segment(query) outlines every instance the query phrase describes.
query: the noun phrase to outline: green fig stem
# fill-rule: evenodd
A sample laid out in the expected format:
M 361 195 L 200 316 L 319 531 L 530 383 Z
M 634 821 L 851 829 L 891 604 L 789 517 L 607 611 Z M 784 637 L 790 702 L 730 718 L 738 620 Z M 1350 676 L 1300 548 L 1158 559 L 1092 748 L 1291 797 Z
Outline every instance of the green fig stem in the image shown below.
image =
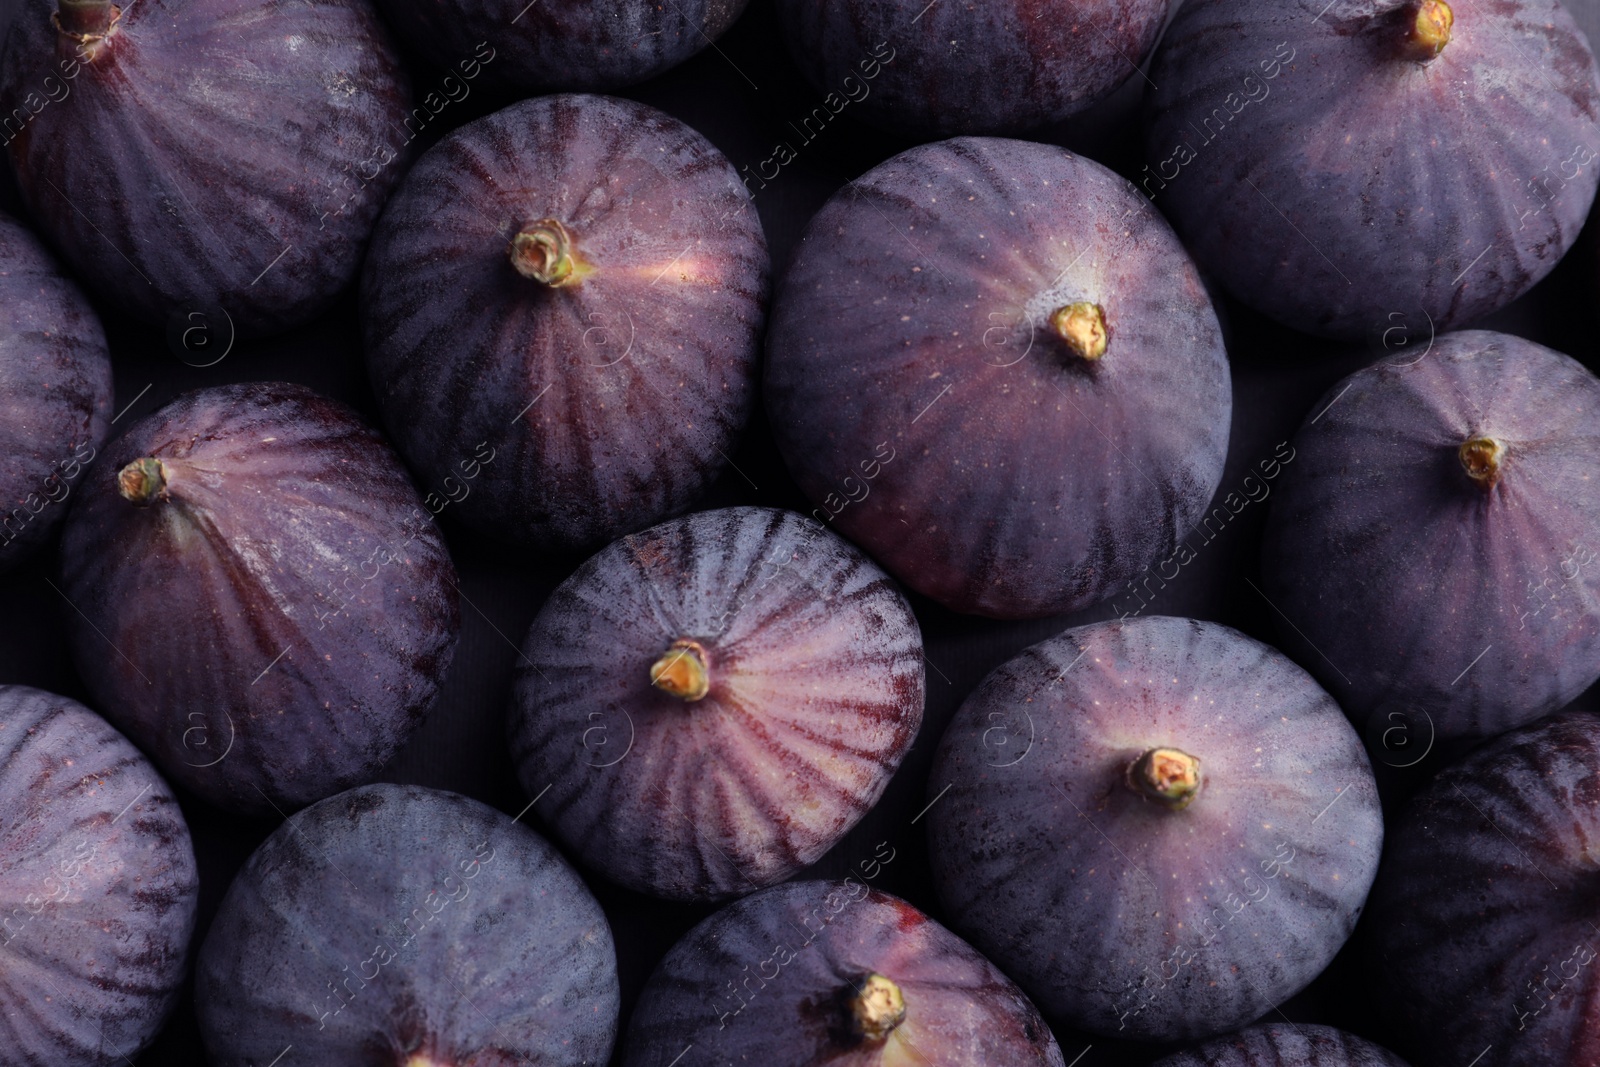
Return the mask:
M 1494 438 L 1479 435 L 1466 441 L 1459 448 L 1458 455 L 1463 468 L 1467 475 L 1486 492 L 1494 489 L 1500 480 L 1505 452 L 1504 446 Z
M 120 16 L 122 10 L 107 0 L 58 0 L 55 22 L 60 31 L 81 41 L 87 41 L 105 36 Z
M 589 271 L 575 251 L 571 235 L 562 223 L 552 218 L 546 218 L 526 226 L 512 238 L 509 258 L 519 274 L 549 287 L 556 288 L 577 284 Z
M 1108 344 L 1108 332 L 1104 311 L 1099 305 L 1088 302 L 1078 302 L 1058 308 L 1049 318 L 1051 328 L 1078 358 L 1091 362 L 1097 361 L 1105 354 Z
M 1417 62 L 1428 62 L 1440 55 L 1450 41 L 1454 22 L 1454 12 L 1446 0 L 1415 0 L 1405 8 L 1407 30 L 1401 46 L 1402 55 Z
M 1200 763 L 1198 758 L 1175 748 L 1152 748 L 1145 752 L 1129 765 L 1126 778 L 1128 784 L 1135 792 L 1174 811 L 1183 809 L 1194 799 L 1201 786 Z
M 145 507 L 165 497 L 167 484 L 167 470 L 161 460 L 145 456 L 128 464 L 118 474 L 118 486 L 122 496 L 136 506 Z
M 705 649 L 697 642 L 690 639 L 678 639 L 651 666 L 649 672 L 650 682 L 657 688 L 686 702 L 698 701 L 706 696 L 710 687 L 710 679 Z
M 853 1031 L 866 1041 L 881 1042 L 906 1018 L 906 1004 L 900 988 L 890 979 L 878 973 L 870 973 L 863 982 L 860 989 L 850 1001 Z

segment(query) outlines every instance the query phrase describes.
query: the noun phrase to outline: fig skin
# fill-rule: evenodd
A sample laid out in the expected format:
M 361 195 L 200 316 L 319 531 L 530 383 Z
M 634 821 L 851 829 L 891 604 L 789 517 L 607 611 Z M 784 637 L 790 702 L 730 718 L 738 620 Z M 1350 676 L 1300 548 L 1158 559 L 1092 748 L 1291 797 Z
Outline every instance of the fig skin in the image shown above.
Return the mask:
M 1241 301 L 1295 329 L 1331 337 L 1372 337 L 1394 324 L 1393 313 L 1446 332 L 1500 309 L 1545 276 L 1577 238 L 1600 183 L 1600 70 L 1575 22 L 1556 0 L 1454 1 L 1448 44 L 1431 60 L 1405 55 L 1406 19 L 1417 10 L 1412 0 L 1194 0 L 1183 5 L 1156 53 L 1147 100 L 1146 168 L 1134 178 L 1172 220 L 1197 260 Z
M 699 924 L 667 954 L 651 977 L 630 1020 L 620 1067 L 664 1063 L 682 1045 L 691 1044 L 718 1063 L 756 1063 L 777 1067 L 835 1063 L 856 1066 L 936 1063 L 944 1067 L 986 1067 L 990 1065 L 1062 1067 L 1062 1053 L 1038 1012 L 1017 987 L 975 949 L 905 901 L 848 878 L 841 881 L 801 881 L 767 889 L 727 906 Z M 872 991 L 869 977 L 889 978 L 903 1001 L 904 1018 L 881 1039 L 862 1035 L 856 1028 L 849 1001 Z
M 112 399 L 112 371 L 105 337 L 98 319 L 85 297 L 33 235 L 12 218 L 0 213 L 0 572 L 10 569 L 44 543 L 66 515 L 66 499 L 109 435 L 109 409 Z
M 605 1064 L 616 1036 L 619 996 L 614 944 L 603 911 L 577 874 L 543 838 L 495 809 L 456 794 L 413 786 L 377 784 L 329 797 L 280 826 L 249 859 L 229 889 L 198 956 L 195 996 L 201 1032 L 213 1067 L 260 1067 L 291 1045 L 302 1063 L 416 1067 L 499 1067 L 535 1063 L 552 1067 Z
M 954 610 L 1005 618 L 1037 617 L 1082 609 L 1114 593 L 1147 566 L 1170 555 L 1206 507 L 1222 475 L 1231 414 L 1231 385 L 1221 333 L 1203 284 L 1166 223 L 1125 181 L 1096 163 L 1051 146 L 1000 139 L 965 138 L 912 149 L 888 161 L 837 193 L 813 220 L 777 297 L 769 340 L 764 392 L 777 444 L 804 493 L 822 506 L 812 512 L 868 551 L 903 583 Z M 1057 310 L 1089 304 L 1104 314 L 1103 355 L 1082 359 L 1050 324 Z
M 151 764 L 106 721 L 75 701 L 29 687 L 0 685 L 0 803 L 7 815 L 0 837 L 0 947 L 10 962 L 0 972 L 0 1017 L 5 1018 L 5 1062 L 16 1067 L 109 1067 L 126 1063 L 152 1040 L 175 1004 L 184 978 L 198 895 L 198 876 L 189 831 L 174 796 Z
M 1593 842 L 1600 831 L 1600 720 L 1566 711 L 1503 735 L 1441 772 L 1392 826 L 1391 844 L 1372 896 L 1371 915 L 1363 934 L 1376 1005 L 1399 1023 L 1410 1053 L 1422 1067 L 1464 1064 L 1481 1055 L 1477 1067 L 1562 1067 L 1595 1062 L 1600 1055 L 1600 1021 L 1594 957 L 1600 945 L 1595 923 Z
M 1148 617 L 1078 627 L 1034 646 L 995 670 L 959 709 L 938 748 L 930 780 L 929 841 L 936 890 L 957 931 L 1007 970 L 1051 1018 L 1094 1033 L 1154 1041 L 1209 1036 L 1243 1025 L 1302 989 L 1325 968 L 1352 931 L 1377 868 L 1384 830 L 1373 775 L 1359 738 L 1331 698 L 1302 670 L 1276 651 L 1225 626 L 1185 619 Z M 1165 804 L 1134 789 L 1136 760 L 1158 746 L 1199 760 L 1198 790 Z
M 370 375 L 387 425 L 399 449 L 432 484 L 462 477 L 458 467 L 485 441 L 496 451 L 455 508 L 462 520 L 485 534 L 529 547 L 586 550 L 685 510 L 717 476 L 750 412 L 768 281 L 768 253 L 760 224 L 731 165 L 698 133 L 664 113 L 630 101 L 590 95 L 562 95 L 525 101 L 458 129 L 422 157 L 389 205 L 375 237 L 363 284 L 362 315 Z M 564 284 L 550 285 L 523 274 L 512 261 L 513 240 L 553 220 L 566 233 L 577 267 Z
M 779 0 L 778 11 L 794 62 L 817 92 L 848 100 L 852 113 L 900 135 L 909 132 L 925 138 L 1015 132 L 1067 118 L 1099 101 L 1131 77 L 1156 43 L 1171 0 L 988 0 L 984 3 L 923 3 L 912 0 Z
M 56 0 L 29 0 L 16 18 L 0 67 L 0 118 L 30 117 L 3 130 L 24 199 L 42 229 L 94 295 L 133 319 L 159 325 L 193 313 L 223 313 L 238 338 L 289 330 L 322 312 L 356 276 L 366 240 L 386 197 L 403 170 L 411 130 L 409 83 L 385 30 L 367 0 L 125 0 L 109 34 L 81 42 L 57 29 Z
M 173 779 L 221 808 L 267 818 L 371 779 L 405 742 L 431 702 L 453 655 L 459 624 L 457 580 L 446 546 L 396 456 L 350 409 L 293 383 L 250 383 L 191 392 L 135 425 L 112 445 L 67 523 L 62 544 L 65 593 L 77 609 L 71 638 L 79 672 L 100 705 Z M 165 488 L 147 507 L 134 504 L 118 490 L 122 471 L 140 457 L 156 457 L 165 468 Z
M 821 857 L 875 803 L 918 733 L 925 696 L 921 633 L 909 605 L 890 579 L 857 550 L 813 521 L 776 509 L 741 507 L 694 514 L 624 538 L 590 559 L 551 595 L 528 632 L 513 694 L 510 727 L 513 760 L 528 795 L 540 795 L 553 833 L 590 866 L 623 886 L 670 899 L 707 900 L 739 895 L 780 881 Z M 685 700 L 654 680 L 654 666 L 694 667 L 671 653 L 684 638 L 697 645 L 687 655 L 705 666 L 704 696 Z
M 1246 1029 L 1211 1041 L 1197 1048 L 1172 1055 L 1157 1061 L 1154 1067 L 1407 1067 L 1406 1063 L 1390 1051 L 1356 1036 L 1326 1026 L 1311 1024 L 1272 1023 Z
M 484 74 L 495 83 L 528 91 L 571 90 L 607 91 L 649 79 L 691 58 L 723 34 L 739 18 L 749 0 L 674 0 L 670 5 L 651 0 L 614 0 L 602 5 L 583 0 L 543 0 L 531 5 L 525 0 L 408 0 L 384 5 L 384 13 L 401 36 L 433 64 L 449 68 L 472 54 L 479 42 L 487 40 L 496 48 L 495 62 L 483 66 Z
M 1262 558 L 1263 589 L 1289 622 L 1283 638 L 1361 724 L 1369 715 L 1399 712 L 1419 722 L 1425 715 L 1440 738 L 1498 734 L 1569 703 L 1600 676 L 1600 489 L 1593 478 L 1600 461 L 1600 380 L 1571 358 L 1510 335 L 1469 331 L 1437 338 L 1428 353 L 1387 358 L 1337 383 L 1313 409 L 1293 442 L 1297 460 L 1286 470 L 1269 513 Z M 1474 480 L 1462 462 L 1461 446 L 1480 437 L 1498 441 L 1504 450 L 1491 489 Z

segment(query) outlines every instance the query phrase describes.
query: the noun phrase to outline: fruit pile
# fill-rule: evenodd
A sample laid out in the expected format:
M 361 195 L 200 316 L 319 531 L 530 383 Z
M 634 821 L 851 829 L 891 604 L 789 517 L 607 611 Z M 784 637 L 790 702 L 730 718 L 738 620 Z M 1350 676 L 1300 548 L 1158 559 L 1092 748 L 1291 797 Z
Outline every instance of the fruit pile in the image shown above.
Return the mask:
M 0 1067 L 719 1067 L 724 1066 L 1600 1067 L 1600 378 L 1600 239 L 1582 234 L 1600 188 L 1600 70 L 1579 22 L 1600 33 L 1600 11 L 1543 0 L 178 0 L 16 0 L 0 18 L 0 586 Z

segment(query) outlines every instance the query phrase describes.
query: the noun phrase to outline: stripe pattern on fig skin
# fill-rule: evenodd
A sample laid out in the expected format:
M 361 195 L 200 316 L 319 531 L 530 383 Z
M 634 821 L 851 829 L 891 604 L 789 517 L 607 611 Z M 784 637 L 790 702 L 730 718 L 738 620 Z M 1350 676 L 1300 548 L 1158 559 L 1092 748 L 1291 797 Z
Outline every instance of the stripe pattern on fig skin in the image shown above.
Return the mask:
M 1587 713 L 1562 712 L 1503 735 L 1439 774 L 1394 824 L 1390 848 L 1372 895 L 1364 945 L 1377 1006 L 1408 1040 L 1407 1051 L 1421 1067 L 1452 1067 L 1483 1054 L 1478 1067 L 1570 1067 L 1600 1063 L 1600 934 L 1596 932 L 1594 848 L 1600 837 L 1600 722 Z
M 198 891 L 198 877 L 189 832 L 173 794 L 148 761 L 106 722 L 77 702 L 25 686 L 0 686 L 0 809 L 8 813 L 0 841 L 0 950 L 9 961 L 0 974 L 0 1035 L 7 1063 L 22 1067 L 110 1067 L 134 1056 L 154 1037 L 177 1000 L 184 979 Z
M 93 59 L 78 56 L 78 43 L 60 35 L 51 20 L 56 0 L 29 0 L 15 18 L 0 71 L 0 120 L 33 112 L 24 101 L 44 99 L 45 81 L 63 87 L 6 139 L 27 206 L 90 290 L 124 314 L 159 325 L 170 315 L 223 308 L 240 337 L 276 333 L 307 321 L 329 306 L 358 272 L 364 245 L 387 195 L 405 168 L 410 83 L 374 9 L 353 0 L 144 0 L 122 4 L 122 16 Z
M 551 595 L 528 633 L 513 695 L 510 742 L 521 782 L 556 835 L 594 869 L 630 888 L 674 899 L 726 899 L 779 881 L 821 857 L 875 803 L 916 735 L 922 717 L 925 687 L 920 628 L 894 582 L 857 550 L 810 519 L 775 509 L 742 507 L 694 514 L 625 538 L 589 560 Z M 705 698 L 688 704 L 652 687 L 647 670 L 679 637 L 697 640 L 706 648 L 712 687 Z
M 498 450 L 458 508 L 462 520 L 489 535 L 536 547 L 590 548 L 686 509 L 718 476 L 750 412 L 768 289 L 769 256 L 758 218 L 731 164 L 700 134 L 660 111 L 629 101 L 586 95 L 559 95 L 520 103 L 458 129 L 417 162 L 378 226 L 363 282 L 362 315 L 369 371 L 387 425 L 401 450 L 431 484 L 440 484 L 481 441 Z M 569 229 L 576 249 L 597 270 L 577 284 L 551 290 L 518 274 L 507 261 L 508 243 L 522 227 L 552 217 Z
M 1400 1057 L 1386 1049 L 1354 1035 L 1324 1025 L 1275 1022 L 1245 1029 L 1159 1060 L 1153 1067 L 1409 1067 Z
M 272 817 L 370 778 L 400 749 L 428 707 L 453 656 L 460 621 L 455 571 L 444 542 L 394 453 L 346 407 L 297 384 L 251 383 L 188 393 L 140 422 L 112 444 L 68 522 L 62 541 L 64 591 L 76 608 L 72 641 L 78 669 L 100 706 L 177 782 L 230 811 Z M 151 454 L 169 466 L 168 499 L 140 509 L 121 497 L 115 479 L 124 464 Z

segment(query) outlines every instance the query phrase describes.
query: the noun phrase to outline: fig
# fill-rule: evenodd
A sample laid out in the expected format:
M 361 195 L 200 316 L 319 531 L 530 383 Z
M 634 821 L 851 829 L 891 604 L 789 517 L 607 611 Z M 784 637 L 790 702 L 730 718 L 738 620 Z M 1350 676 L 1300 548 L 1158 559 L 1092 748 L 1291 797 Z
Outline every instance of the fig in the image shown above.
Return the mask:
M 1285 472 L 1269 514 L 1262 559 L 1264 591 L 1288 621 L 1284 638 L 1359 723 L 1374 714 L 1430 722 L 1437 737 L 1494 735 L 1565 705 L 1600 676 L 1600 491 L 1593 476 L 1600 459 L 1600 381 L 1575 360 L 1525 340 L 1481 330 L 1440 336 L 1423 356 L 1396 354 L 1343 379 L 1316 405 L 1292 442 L 1298 460 Z
M 1364 938 L 1377 1005 L 1395 1020 L 1418 1064 L 1442 1067 L 1477 1062 L 1477 1067 L 1558 1067 L 1595 1062 L 1600 1052 L 1600 1016 L 1595 1003 L 1596 954 L 1600 947 L 1594 894 L 1593 840 L 1600 831 L 1600 720 L 1566 711 L 1504 734 L 1438 774 L 1392 826 L 1391 844 L 1373 892 Z
M 620 1067 L 643 1067 L 666 1062 L 682 1045 L 693 1045 L 702 1062 L 766 1064 L 770 1067 L 808 1067 L 815 1064 L 885 1065 L 938 1064 L 942 1067 L 1062 1066 L 1062 1053 L 1036 1009 L 1007 977 L 968 944 L 907 902 L 850 878 L 840 881 L 803 881 L 770 888 L 729 905 L 694 927 L 663 959 L 647 983 L 629 1025 Z
M 430 703 L 453 654 L 459 622 L 455 572 L 444 542 L 394 453 L 346 407 L 293 383 L 249 383 L 190 392 L 132 427 L 108 448 L 109 471 L 88 481 L 62 535 L 65 592 L 76 608 L 71 639 L 80 674 L 100 705 L 172 778 L 215 805 L 250 815 L 280 814 L 372 778 L 406 740 Z
M 897 132 L 929 137 L 1018 131 L 1067 118 L 1104 98 L 1134 74 L 1155 45 L 1170 5 L 1169 0 L 991 0 L 985 3 L 929 3 L 918 0 L 779 0 L 778 9 L 792 57 L 814 89 L 827 95 L 818 109 L 824 122 L 847 106 L 866 120 Z
M 1198 261 L 1241 301 L 1295 329 L 1333 337 L 1370 337 L 1402 314 L 1445 332 L 1503 308 L 1545 276 L 1576 240 L 1600 182 L 1600 68 L 1573 19 L 1557 0 L 1506 0 L 1494 3 L 1428 0 L 1193 0 L 1183 5 L 1156 52 L 1147 102 L 1146 166 L 1135 182 L 1171 217 Z
M 1172 1055 L 1158 1061 L 1153 1067 L 1407 1067 L 1404 1061 L 1388 1050 L 1354 1035 L 1326 1026 L 1310 1024 L 1272 1023 L 1246 1029 L 1211 1041 L 1197 1048 Z
M 742 507 L 693 514 L 623 538 L 588 560 L 550 596 L 527 632 L 509 719 L 512 753 L 524 789 L 541 797 L 553 833 L 587 864 L 623 886 L 670 899 L 705 900 L 741 895 L 778 882 L 819 858 L 873 806 L 914 739 L 922 718 L 925 689 L 920 629 L 904 597 L 889 578 L 856 549 L 812 520 L 777 509 Z
M 733 167 L 698 133 L 662 112 L 630 101 L 590 95 L 562 95 L 524 101 L 458 129 L 422 157 L 387 208 L 375 237 L 363 282 L 362 311 L 369 370 L 385 421 L 400 450 L 432 484 L 446 484 L 462 521 L 492 536 L 526 545 L 572 550 L 591 548 L 685 510 L 719 473 L 749 412 L 767 289 L 768 255 L 761 227 Z M 473 456 L 485 447 L 499 458 L 481 466 Z
M 175 1004 L 184 979 L 197 902 L 198 876 L 189 831 L 175 798 L 158 773 L 131 743 L 91 710 L 70 699 L 26 686 L 0 685 L 0 803 L 7 815 L 0 839 L 0 1014 L 5 1020 L 5 1062 L 23 1067 L 110 1067 L 129 1063 L 150 1042 Z
M 1052 146 L 1001 139 L 964 138 L 910 149 L 845 187 L 813 218 L 775 301 L 764 390 L 777 444 L 802 490 L 820 506 L 811 513 L 863 547 L 901 581 L 953 610 L 1002 617 L 1036 617 L 1080 609 L 1107 597 L 1152 563 L 1170 556 L 1209 501 L 1221 477 L 1231 419 L 1231 385 L 1222 335 L 1203 284 L 1165 221 L 1124 180 L 1096 163 Z
M 160 0 L 156 3 L 103 0 L 24 0 L 0 62 L 0 130 L 24 198 L 40 226 L 91 291 L 126 316 L 160 325 L 198 314 L 221 329 L 225 320 L 241 338 L 285 330 L 318 315 L 355 276 L 371 226 L 400 172 L 413 129 L 408 82 L 385 31 L 367 0 Z
M 1240 1027 L 1303 988 L 1332 961 L 1356 923 L 1377 867 L 1384 829 L 1373 775 L 1360 739 L 1331 697 L 1284 655 L 1226 626 L 1166 616 L 1080 626 L 1033 646 L 995 670 L 960 707 L 939 745 L 930 779 L 929 842 L 936 891 L 955 928 L 1007 971 L 1051 1018 L 1098 1034 L 1155 1040 L 1204 1037 Z
M 213 1067 L 265 1067 L 291 1047 L 299 1063 L 417 1067 L 497 1067 L 521 1064 L 562 1067 L 605 1064 L 616 1035 L 619 995 L 614 945 L 604 914 L 577 874 L 542 837 L 493 808 L 456 794 L 413 786 L 381 784 L 357 788 L 318 802 L 281 826 L 257 849 L 231 884 L 198 956 L 194 998 L 202 1036 Z
M 10 568 L 45 542 L 67 512 L 66 501 L 109 434 L 112 374 L 107 345 L 99 320 L 81 292 L 39 242 L 20 223 L 0 213 L 0 393 L 0 572 Z

